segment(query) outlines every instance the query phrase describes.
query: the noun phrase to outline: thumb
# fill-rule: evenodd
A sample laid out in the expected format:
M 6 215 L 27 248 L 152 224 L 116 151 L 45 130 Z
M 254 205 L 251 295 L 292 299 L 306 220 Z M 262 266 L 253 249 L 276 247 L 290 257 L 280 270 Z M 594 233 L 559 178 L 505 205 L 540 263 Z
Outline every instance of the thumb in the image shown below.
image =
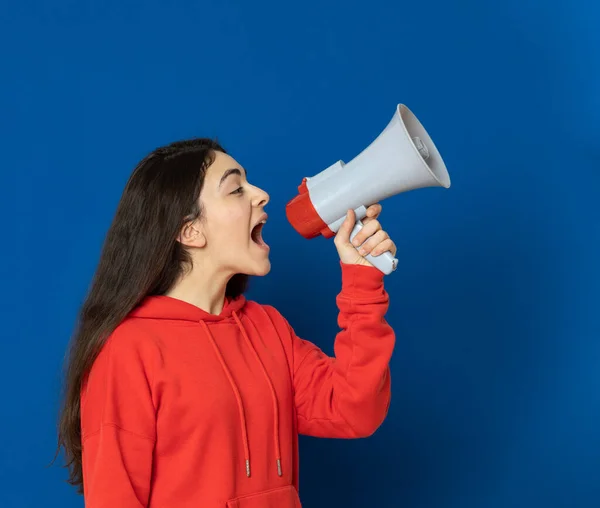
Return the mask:
M 350 243 L 350 235 L 353 229 L 356 222 L 356 216 L 354 210 L 350 209 L 347 213 L 346 217 L 344 221 L 338 230 L 335 238 L 335 242 L 339 245 L 348 244 Z

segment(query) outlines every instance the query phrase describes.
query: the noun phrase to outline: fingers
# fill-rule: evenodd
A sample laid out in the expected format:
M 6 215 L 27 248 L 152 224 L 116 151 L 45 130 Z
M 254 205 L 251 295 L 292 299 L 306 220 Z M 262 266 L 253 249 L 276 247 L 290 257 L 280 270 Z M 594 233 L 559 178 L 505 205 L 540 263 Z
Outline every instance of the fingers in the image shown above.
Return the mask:
M 389 240 L 389 236 L 384 230 L 380 229 L 374 234 L 364 242 L 364 244 L 359 247 L 358 251 L 361 256 L 365 256 L 371 253 L 375 254 L 375 249 L 377 249 L 377 252 L 381 252 L 381 244 Z M 384 249 L 385 251 L 385 244 Z
M 338 230 L 334 240 L 341 261 L 346 264 L 368 265 L 373 266 L 364 258 L 369 254 L 377 256 L 389 251 L 394 257 L 396 254 L 396 247 L 393 241 L 389 237 L 388 233 L 383 230 L 377 218 L 381 212 L 381 206 L 377 204 L 370 206 L 367 210 L 367 216 L 361 220 L 363 225 L 355 236 L 351 241 L 351 237 L 356 223 L 356 213 L 352 210 L 348 210 L 345 218 Z
M 376 203 L 368 207 L 366 211 L 366 216 L 362 220 L 363 224 L 367 224 L 373 220 L 378 218 L 382 211 L 382 206 L 378 203 Z
M 362 228 L 356 235 L 352 241 L 353 246 L 357 247 L 363 244 L 368 238 L 372 236 L 377 232 L 382 229 L 381 224 L 376 219 L 372 219 L 371 221 L 365 224 L 364 220 L 362 221 L 364 226 Z
M 344 221 L 338 230 L 334 238 L 334 242 L 337 246 L 345 244 L 350 243 L 350 235 L 353 229 L 356 222 L 356 218 L 354 210 L 348 210 L 346 217 Z
M 389 238 L 387 238 L 373 248 L 370 254 L 375 257 L 389 251 L 394 257 L 397 252 L 397 248 L 394 242 Z
M 366 212 L 366 216 L 370 218 L 377 218 L 381 213 L 382 209 L 382 205 L 378 203 L 371 205 L 368 207 Z

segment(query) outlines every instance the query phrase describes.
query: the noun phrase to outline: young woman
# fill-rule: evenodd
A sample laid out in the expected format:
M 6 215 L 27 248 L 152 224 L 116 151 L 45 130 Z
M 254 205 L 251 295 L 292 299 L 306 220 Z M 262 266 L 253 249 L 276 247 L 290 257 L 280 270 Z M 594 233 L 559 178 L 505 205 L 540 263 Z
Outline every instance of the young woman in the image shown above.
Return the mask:
M 341 291 L 337 297 L 340 331 L 335 340 L 335 358 L 329 357 L 313 344 L 300 338 L 275 308 L 246 300 L 243 295 L 248 275 L 265 276 L 270 270 L 269 249 L 261 237 L 269 195 L 248 182 L 245 170 L 216 143 L 207 139 L 193 139 L 157 149 L 137 165 L 126 186 L 107 237 L 91 289 L 82 309 L 69 357 L 64 405 L 59 426 L 59 446 L 65 449 L 71 484 L 84 494 L 86 508 L 298 508 L 298 434 L 335 438 L 359 438 L 371 435 L 385 418 L 390 400 L 390 375 L 388 365 L 394 345 L 394 332 L 383 318 L 389 305 L 382 274 L 360 255 L 390 251 L 395 255 L 396 247 L 376 221 L 382 207 L 372 204 L 356 243 L 363 244 L 360 252 L 348 241 L 355 219 L 351 211 L 334 241 L 341 261 Z

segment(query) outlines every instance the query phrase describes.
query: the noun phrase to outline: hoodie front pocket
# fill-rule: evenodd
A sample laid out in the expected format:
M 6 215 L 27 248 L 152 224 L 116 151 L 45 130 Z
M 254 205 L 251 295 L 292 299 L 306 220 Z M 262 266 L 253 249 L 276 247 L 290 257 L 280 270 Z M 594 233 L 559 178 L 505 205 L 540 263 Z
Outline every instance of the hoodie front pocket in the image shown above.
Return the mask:
M 227 508 L 301 508 L 301 505 L 298 493 L 294 486 L 290 485 L 283 487 L 274 489 L 253 494 L 247 495 L 232 499 L 227 502 Z

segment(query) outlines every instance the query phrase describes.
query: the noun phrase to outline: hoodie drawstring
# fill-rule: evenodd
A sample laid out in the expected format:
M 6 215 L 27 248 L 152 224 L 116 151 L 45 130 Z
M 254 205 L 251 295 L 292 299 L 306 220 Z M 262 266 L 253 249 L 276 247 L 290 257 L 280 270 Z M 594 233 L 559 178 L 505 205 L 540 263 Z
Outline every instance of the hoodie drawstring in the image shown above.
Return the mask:
M 236 312 L 232 312 L 234 317 L 242 334 L 253 353 L 257 361 L 260 365 L 264 376 L 270 388 L 273 406 L 274 422 L 274 441 L 276 457 L 277 470 L 279 476 L 282 476 L 279 430 L 279 414 L 277 396 L 274 387 L 266 369 L 251 341 L 242 323 Z
M 231 374 L 208 326 L 204 321 L 200 321 L 205 330 L 207 335 L 209 338 L 217 356 L 224 372 L 225 372 L 235 396 L 238 405 L 242 435 L 244 445 L 245 463 L 247 477 L 250 477 L 251 472 L 250 467 L 250 462 L 249 447 L 245 414 L 241 396 L 238 388 L 233 379 Z
M 238 405 L 242 435 L 244 445 L 245 463 L 247 477 L 251 476 L 249 445 L 246 420 L 243 403 L 239 390 L 208 326 L 205 321 L 200 321 L 206 333 L 210 340 L 224 372 L 228 379 Z M 273 405 L 274 417 L 274 439 L 277 469 L 278 476 L 282 476 L 279 428 L 279 414 L 277 397 L 274 387 L 266 369 L 251 341 L 240 319 L 235 311 L 232 314 L 245 340 L 261 368 L 270 390 Z

